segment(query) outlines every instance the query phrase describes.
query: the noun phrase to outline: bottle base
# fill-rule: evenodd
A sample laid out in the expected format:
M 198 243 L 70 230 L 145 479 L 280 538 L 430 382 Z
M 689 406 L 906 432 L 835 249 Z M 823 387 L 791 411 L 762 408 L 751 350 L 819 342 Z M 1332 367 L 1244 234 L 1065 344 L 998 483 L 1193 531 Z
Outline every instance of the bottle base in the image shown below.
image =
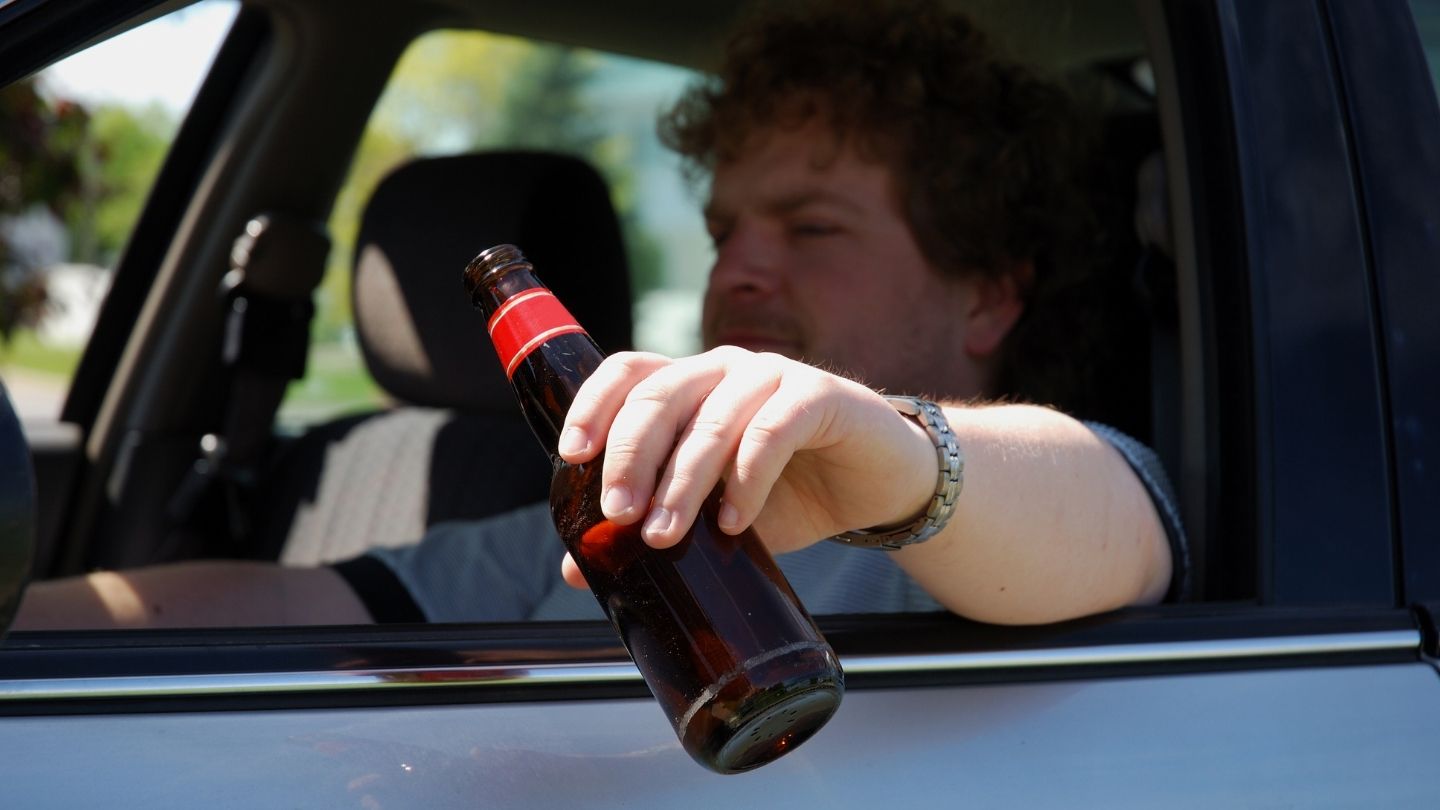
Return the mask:
M 829 720 L 841 703 L 841 691 L 824 687 L 793 695 L 765 707 L 743 723 L 714 753 L 711 767 L 723 773 L 738 773 L 758 767 L 775 759 L 807 740 Z
M 837 710 L 844 693 L 844 675 L 834 654 L 824 643 L 800 642 L 755 656 L 726 675 L 697 700 L 675 725 L 685 748 L 696 761 L 717 772 L 729 775 L 757 768 L 793 750 L 822 727 Z

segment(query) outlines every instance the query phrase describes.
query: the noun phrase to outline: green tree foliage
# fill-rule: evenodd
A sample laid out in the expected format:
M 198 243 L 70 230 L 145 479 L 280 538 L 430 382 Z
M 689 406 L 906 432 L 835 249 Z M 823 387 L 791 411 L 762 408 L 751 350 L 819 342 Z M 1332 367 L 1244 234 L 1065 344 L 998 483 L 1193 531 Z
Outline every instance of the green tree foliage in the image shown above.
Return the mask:
M 60 219 L 80 195 L 88 113 L 78 105 L 67 102 L 51 102 L 39 93 L 33 81 L 21 81 L 0 89 L 0 218 L 11 225 L 16 217 L 43 210 Z M 23 254 L 10 239 L 0 236 L 0 337 L 7 345 L 18 328 L 33 325 L 44 312 L 46 303 L 45 280 L 36 260 Z
M 501 119 L 493 138 L 478 139 L 474 146 L 508 145 L 568 153 L 592 160 L 598 155 L 604 136 L 584 95 L 586 86 L 593 76 L 593 67 L 586 55 L 573 49 L 546 46 L 535 48 L 513 73 L 504 94 Z
M 68 241 L 65 260 L 108 266 L 113 265 L 134 226 L 175 129 L 174 117 L 160 106 L 132 109 L 117 105 L 101 105 L 91 112 L 72 102 L 49 99 L 31 79 L 0 89 L 0 217 L 10 218 L 43 209 L 63 223 Z M 0 237 L 0 337 L 8 342 L 16 329 L 33 327 L 46 310 L 44 267 L 34 266 L 34 260 L 18 254 Z
M 634 198 L 635 176 L 627 162 L 629 145 L 623 136 L 607 135 L 598 123 L 602 115 L 586 92 L 596 73 L 594 58 L 585 52 L 554 46 L 537 47 L 515 72 L 505 94 L 501 124 L 492 140 L 478 139 L 474 147 L 515 146 L 566 153 L 586 159 L 605 176 L 610 187 L 626 246 L 633 285 L 638 295 L 663 283 L 660 249 L 640 220 Z
M 95 110 L 87 136 L 89 148 L 84 151 L 83 205 L 72 207 L 66 217 L 70 232 L 72 260 L 104 266 L 114 266 L 136 222 L 177 127 L 173 115 L 158 104 L 135 110 L 117 105 L 104 105 Z
M 356 153 L 350 174 L 336 201 L 329 227 L 334 246 L 317 301 L 315 339 L 334 340 L 351 322 L 349 270 L 364 206 L 383 177 L 400 164 L 415 156 L 460 151 L 485 138 L 502 115 L 497 102 L 504 93 L 504 79 L 527 57 L 532 47 L 523 41 L 483 35 L 446 32 L 421 38 L 401 59 L 371 119 Z

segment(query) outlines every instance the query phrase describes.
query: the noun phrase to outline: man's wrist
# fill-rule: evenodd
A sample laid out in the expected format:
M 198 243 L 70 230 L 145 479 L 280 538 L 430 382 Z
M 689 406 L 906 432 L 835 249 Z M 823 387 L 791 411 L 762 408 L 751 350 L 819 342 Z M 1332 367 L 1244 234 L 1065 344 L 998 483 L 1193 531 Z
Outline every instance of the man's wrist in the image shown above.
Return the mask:
M 934 448 L 934 465 L 933 491 L 923 511 L 916 517 L 891 525 L 884 525 L 864 530 L 843 532 L 829 539 L 852 545 L 883 548 L 893 550 L 926 541 L 941 531 L 952 516 L 963 482 L 964 459 L 955 436 L 942 409 L 936 403 L 914 397 L 886 396 L 887 400 L 902 414 L 922 428 Z

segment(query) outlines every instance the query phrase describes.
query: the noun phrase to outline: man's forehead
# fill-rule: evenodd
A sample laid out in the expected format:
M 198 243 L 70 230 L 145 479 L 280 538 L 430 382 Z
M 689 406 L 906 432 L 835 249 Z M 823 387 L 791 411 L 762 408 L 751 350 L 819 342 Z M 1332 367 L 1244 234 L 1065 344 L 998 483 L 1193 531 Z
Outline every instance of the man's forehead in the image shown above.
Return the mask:
M 747 139 L 746 146 L 729 159 L 716 164 L 705 213 L 718 216 L 742 207 L 793 208 L 811 204 L 823 204 L 866 209 L 889 190 L 892 176 L 889 167 L 877 161 L 868 159 L 826 130 L 818 131 L 808 127 L 768 132 L 766 136 Z

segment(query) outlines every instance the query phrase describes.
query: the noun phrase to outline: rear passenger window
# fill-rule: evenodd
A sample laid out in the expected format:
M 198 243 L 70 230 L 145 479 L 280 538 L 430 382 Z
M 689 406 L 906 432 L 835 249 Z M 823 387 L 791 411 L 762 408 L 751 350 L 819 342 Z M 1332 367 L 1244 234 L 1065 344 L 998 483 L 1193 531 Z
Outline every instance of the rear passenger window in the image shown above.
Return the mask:
M 231 0 L 203 0 L 61 61 L 34 76 L 0 89 L 0 375 L 21 419 L 32 425 L 57 421 L 71 380 L 110 283 L 111 272 L 131 232 L 180 122 L 239 6 Z
M 317 293 L 308 376 L 292 385 L 278 416 L 280 428 L 294 430 L 349 412 L 384 405 L 385 395 L 369 377 L 357 346 L 351 310 L 351 273 L 361 217 L 375 187 L 390 171 L 411 159 L 494 149 L 537 149 L 577 155 L 598 169 L 608 184 L 625 239 L 631 275 L 636 347 L 676 356 L 698 351 L 699 298 L 712 256 L 695 193 L 683 180 L 678 157 L 660 145 L 656 132 L 657 115 L 680 95 L 696 74 L 674 66 L 480 32 L 444 30 L 419 37 L 404 54 L 370 120 L 329 224 L 334 245 L 322 287 Z

